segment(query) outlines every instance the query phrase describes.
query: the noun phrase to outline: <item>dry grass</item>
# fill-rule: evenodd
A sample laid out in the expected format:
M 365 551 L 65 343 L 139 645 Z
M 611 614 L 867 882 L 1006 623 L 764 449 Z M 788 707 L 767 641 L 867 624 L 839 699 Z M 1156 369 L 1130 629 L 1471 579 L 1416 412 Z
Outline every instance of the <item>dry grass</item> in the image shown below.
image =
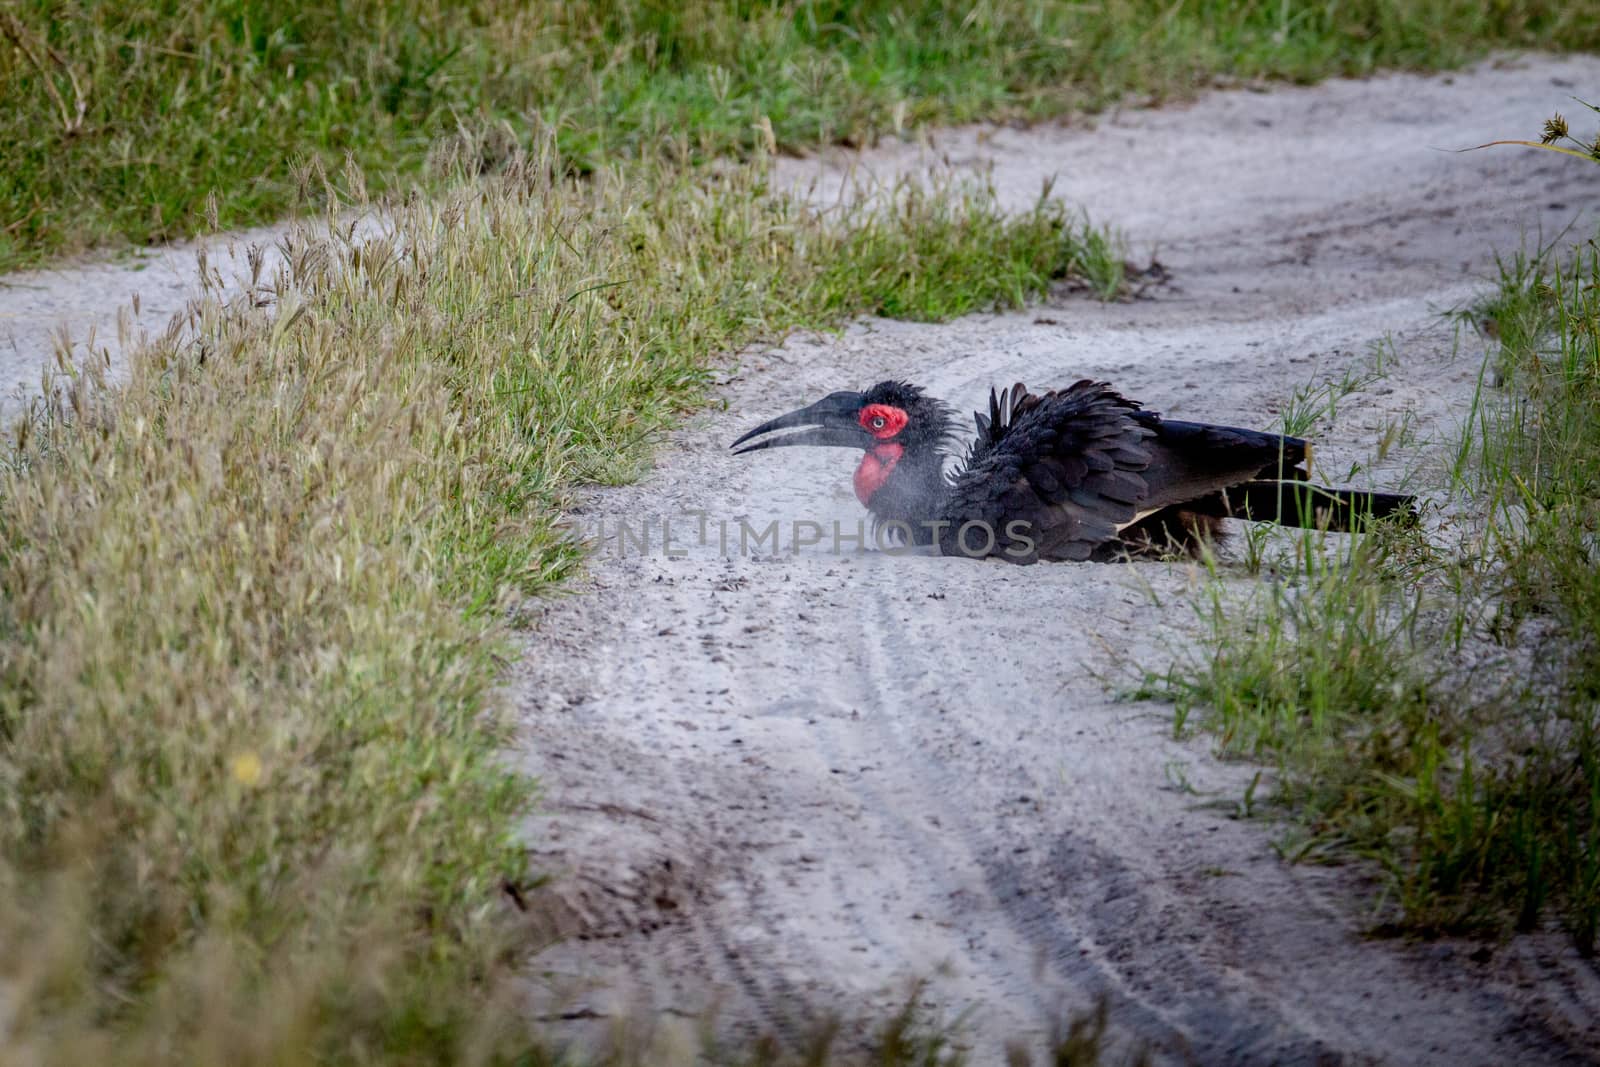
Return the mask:
M 1105 243 L 1051 205 L 1003 219 L 984 189 L 946 189 L 824 219 L 766 190 L 762 165 L 728 169 L 714 183 L 667 165 L 563 180 L 549 155 L 516 161 L 498 178 L 381 209 L 364 201 L 354 170 L 340 178 L 345 211 L 332 237 L 301 230 L 285 241 L 286 266 L 227 305 L 204 303 L 192 339 L 173 334 L 134 360 L 126 386 L 103 390 L 84 372 L 13 428 L 0 479 L 0 932 L 0 1036 L 22 1061 L 151 1063 L 492 1062 L 537 1052 L 500 1003 L 502 882 L 528 877 L 514 828 L 534 789 L 495 758 L 506 731 L 494 689 L 508 597 L 541 590 L 578 564 L 553 524 L 573 486 L 629 476 L 652 436 L 698 396 L 712 356 L 756 339 L 874 309 L 929 318 L 1024 298 L 1092 263 L 1116 281 Z

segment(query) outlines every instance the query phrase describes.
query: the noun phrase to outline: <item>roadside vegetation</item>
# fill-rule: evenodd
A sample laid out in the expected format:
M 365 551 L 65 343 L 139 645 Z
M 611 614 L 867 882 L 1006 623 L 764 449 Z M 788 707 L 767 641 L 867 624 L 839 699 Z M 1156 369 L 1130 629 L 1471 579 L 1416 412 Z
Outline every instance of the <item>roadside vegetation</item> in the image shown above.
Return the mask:
M 1154 102 L 1184 96 L 1211 82 L 1276 78 L 1302 81 L 1391 67 L 1434 69 L 1462 64 L 1497 47 L 1600 48 L 1600 8 L 1561 0 L 1484 5 L 1473 0 L 1196 0 L 1117 0 L 1099 5 L 1040 0 L 988 0 L 984 3 L 815 0 L 601 0 L 591 3 L 522 2 L 205 0 L 192 4 L 129 4 L 107 0 L 17 0 L 0 8 L 0 159 L 0 271 L 99 245 L 138 244 L 192 234 L 205 226 L 207 198 L 214 195 L 219 224 L 230 229 L 277 220 L 296 205 L 295 164 L 314 159 L 333 170 L 351 156 L 374 186 L 403 188 L 423 177 L 430 144 L 460 127 L 496 126 L 500 136 L 483 143 L 486 165 L 553 137 L 557 166 L 581 173 L 672 147 L 697 159 L 863 141 L 930 123 L 1041 118 L 1091 110 L 1128 97 Z
M 1442 488 L 1450 512 L 1429 535 L 1388 526 L 1356 539 L 1292 538 L 1270 560 L 1275 576 L 1243 596 L 1226 581 L 1212 582 L 1199 606 L 1201 643 L 1164 674 L 1146 674 L 1140 692 L 1172 700 L 1180 732 L 1198 726 L 1216 734 L 1223 750 L 1274 765 L 1275 799 L 1295 815 L 1283 847 L 1295 859 L 1371 858 L 1389 874 L 1377 928 L 1412 933 L 1528 931 L 1558 922 L 1584 956 L 1595 953 L 1600 915 L 1600 500 L 1600 247 L 1592 240 L 1565 262 L 1548 250 L 1503 260 L 1498 290 L 1460 318 L 1499 339 L 1481 375 L 1478 399 Z M 1254 542 L 1246 560 L 1261 568 L 1263 551 Z
M 1114 292 L 1123 269 L 1104 238 L 1043 200 L 1033 212 L 1004 218 L 982 186 L 910 192 L 822 216 L 766 189 L 762 164 L 724 169 L 716 182 L 669 164 L 561 178 L 550 153 L 511 161 L 498 177 L 381 208 L 366 200 L 359 172 L 303 178 L 334 221 L 287 238 L 285 267 L 224 307 L 214 296 L 190 340 L 171 335 L 134 360 L 126 386 L 101 390 L 88 367 L 9 430 L 0 488 L 0 1026 L 7 1052 L 42 1063 L 510 1062 L 533 1042 L 509 1006 L 501 941 L 515 888 L 529 878 L 517 833 L 535 787 L 497 755 L 506 732 L 496 691 L 509 599 L 556 583 L 579 558 L 554 525 L 574 485 L 631 477 L 651 436 L 702 395 L 712 354 L 869 311 L 929 319 L 1027 299 L 1069 279 Z M 462 141 L 453 158 L 475 162 L 480 144 Z

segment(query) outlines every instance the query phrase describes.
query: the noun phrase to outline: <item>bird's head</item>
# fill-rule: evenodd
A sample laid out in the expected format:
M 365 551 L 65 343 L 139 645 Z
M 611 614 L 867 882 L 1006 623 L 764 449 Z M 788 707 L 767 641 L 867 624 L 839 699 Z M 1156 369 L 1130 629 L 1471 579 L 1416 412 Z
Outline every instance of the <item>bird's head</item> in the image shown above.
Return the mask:
M 905 382 L 884 381 L 863 392 L 835 392 L 813 404 L 768 421 L 739 437 L 732 446 L 737 454 L 783 446 L 808 445 L 860 448 L 864 453 L 853 482 L 857 497 L 868 507 L 898 469 L 903 483 L 910 472 L 939 478 L 946 440 L 952 432 L 951 409 L 916 386 Z M 780 430 L 804 427 L 800 432 L 775 437 L 767 436 Z

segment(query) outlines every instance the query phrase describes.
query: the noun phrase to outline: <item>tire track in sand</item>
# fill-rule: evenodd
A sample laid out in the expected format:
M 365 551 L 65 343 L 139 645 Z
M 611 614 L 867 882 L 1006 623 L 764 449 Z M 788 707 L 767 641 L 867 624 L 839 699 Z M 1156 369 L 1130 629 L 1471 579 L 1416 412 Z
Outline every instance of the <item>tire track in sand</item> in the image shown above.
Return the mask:
M 622 1016 L 670 1028 L 714 1005 L 722 1032 L 799 1038 L 819 1014 L 843 1015 L 847 1042 L 902 1004 L 910 979 L 928 977 L 927 1002 L 946 1019 L 963 1016 L 976 1063 L 1000 1062 L 1006 1040 L 1040 1044 L 1056 1016 L 1109 994 L 1120 1039 L 1205 1063 L 1600 1063 L 1600 978 L 1557 932 L 1502 947 L 1369 939 L 1370 884 L 1362 870 L 1285 866 L 1270 849 L 1271 827 L 1228 818 L 1214 804 L 1239 797 L 1256 768 L 1214 759 L 1205 740 L 1173 741 L 1167 709 L 1113 701 L 1102 643 L 1156 667 L 1182 637 L 1195 579 L 1184 566 L 1005 565 L 817 551 L 722 558 L 714 540 L 679 559 L 598 556 L 585 594 L 543 605 L 514 678 L 526 725 L 526 764 L 545 780 L 549 807 L 527 829 L 554 908 L 576 935 L 534 959 L 530 998 L 581 1015 L 573 1034 L 593 1037 Z M 729 410 L 696 417 L 663 447 L 656 472 L 639 485 L 594 492 L 584 518 L 679 514 L 856 522 L 847 458 L 820 450 L 732 459 L 725 445 L 747 426 L 833 390 L 903 376 L 966 409 L 980 405 L 990 383 L 1056 384 L 1104 376 L 1161 412 L 1262 426 L 1309 377 L 1339 377 L 1379 340 L 1392 340 L 1390 376 L 1341 401 L 1338 421 L 1317 431 L 1318 459 L 1331 471 L 1368 458 L 1388 419 L 1404 416 L 1431 442 L 1365 472 L 1379 485 L 1436 462 L 1473 392 L 1480 351 L 1457 341 L 1438 313 L 1470 298 L 1497 252 L 1570 222 L 1580 206 L 1600 204 L 1600 170 L 1529 155 L 1437 152 L 1535 126 L 1573 85 L 1600 84 L 1600 59 L 1534 59 L 1437 79 L 1397 76 L 1264 93 L 1212 94 L 1191 107 L 1116 115 L 1096 130 L 947 131 L 928 146 L 892 146 L 853 160 L 877 174 L 987 169 L 1005 202 L 1026 207 L 1046 173 L 1097 220 L 1125 226 L 1135 255 L 1156 244 L 1175 281 L 1148 299 L 1109 307 L 1062 297 L 1028 311 L 931 326 L 876 321 L 747 356 L 722 386 Z M 829 159 L 815 194 L 826 199 L 845 159 Z

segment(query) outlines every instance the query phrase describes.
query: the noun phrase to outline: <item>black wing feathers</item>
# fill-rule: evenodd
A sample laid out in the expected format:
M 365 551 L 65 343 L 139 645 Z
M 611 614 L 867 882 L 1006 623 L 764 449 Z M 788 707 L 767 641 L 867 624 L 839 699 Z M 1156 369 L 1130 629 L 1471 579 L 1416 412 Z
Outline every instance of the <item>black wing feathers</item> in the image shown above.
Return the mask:
M 1139 406 L 1115 393 L 1106 383 L 1083 380 L 1064 390 L 1035 395 L 1019 383 L 1006 391 L 991 391 L 989 416 L 976 419 L 981 430 L 961 468 L 954 474 L 945 514 L 940 517 L 953 524 L 944 535 L 953 548 L 958 526 L 974 520 L 988 523 L 1003 551 L 1008 542 L 1008 524 L 1018 522 L 1027 539 L 1035 543 L 1030 558 L 1087 559 L 1096 545 L 1115 538 L 1119 527 L 1134 520 L 1147 489 L 1140 473 L 1151 459 L 1143 444 L 1153 433 L 1132 417 Z
M 1166 420 L 1141 412 L 1141 421 L 1156 432 L 1150 448 L 1151 460 L 1145 472 L 1151 508 L 1177 505 L 1256 478 L 1305 478 L 1297 468 L 1306 461 L 1307 444 L 1303 439 L 1235 427 Z
M 1083 560 L 1116 543 L 1125 529 L 1166 522 L 1183 530 L 1196 517 L 1258 517 L 1287 524 L 1353 529 L 1363 514 L 1410 513 L 1410 497 L 1311 487 L 1306 481 L 1307 442 L 1299 438 L 1236 427 L 1166 420 L 1113 391 L 1107 383 L 1084 379 L 1063 390 L 1032 395 L 1022 384 L 991 392 L 988 415 L 975 414 L 978 436 L 953 474 L 940 518 L 947 524 L 939 538 L 946 554 L 971 549 L 957 539 L 963 523 L 986 523 L 996 542 L 995 552 L 1017 563 L 1048 559 Z M 1023 553 L 1012 532 L 1015 523 L 1033 548 Z M 1277 501 L 1303 499 L 1307 502 L 1290 507 Z M 1306 487 L 1286 494 L 1287 485 Z

